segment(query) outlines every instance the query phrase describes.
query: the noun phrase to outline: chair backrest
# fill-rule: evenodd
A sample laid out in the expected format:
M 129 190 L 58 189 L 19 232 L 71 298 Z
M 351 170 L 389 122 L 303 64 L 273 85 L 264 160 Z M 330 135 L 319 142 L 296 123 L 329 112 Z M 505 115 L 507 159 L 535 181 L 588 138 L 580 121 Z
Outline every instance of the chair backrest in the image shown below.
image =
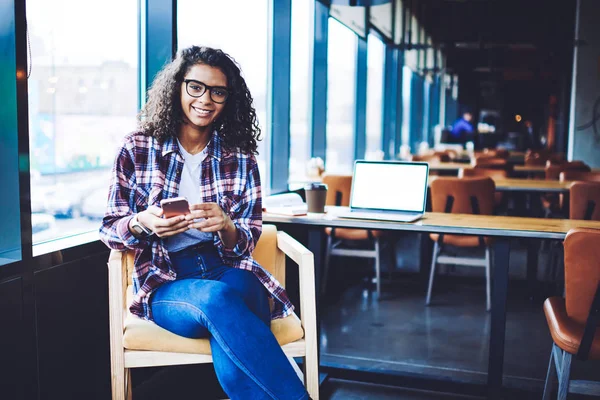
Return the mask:
M 547 180 L 558 180 L 561 172 L 566 171 L 576 171 L 589 172 L 591 171 L 590 167 L 581 161 L 573 161 L 571 162 L 566 162 L 558 164 L 547 162 L 545 170 L 545 176 Z
M 326 205 L 349 206 L 352 183 L 352 175 L 333 175 L 325 174 L 322 179 L 323 183 L 327 184 L 328 187 L 326 201 Z
M 570 219 L 589 220 L 600 220 L 600 183 L 596 182 L 574 182 L 570 188 L 570 208 L 569 213 Z
M 575 170 L 565 170 L 560 173 L 559 178 L 560 181 L 577 181 L 596 182 L 600 182 L 600 172 L 591 172 Z
M 509 177 L 508 171 L 504 169 L 498 169 L 482 167 L 476 168 L 465 168 L 461 170 L 463 172 L 458 176 L 467 177 L 487 177 L 500 179 Z
M 489 177 L 477 178 L 457 178 L 441 177 L 431 182 L 430 188 L 433 212 L 445 212 L 490 215 L 493 213 L 494 203 L 495 185 L 493 180 Z
M 564 242 L 565 288 L 566 311 L 569 318 L 580 324 L 585 324 L 589 313 L 591 304 L 600 280 L 600 245 L 600 230 L 585 228 L 577 228 L 569 230 Z
M 277 247 L 277 230 L 274 225 L 264 224 L 262 228 L 262 233 L 257 244 L 252 254 L 253 258 L 264 268 L 268 271 L 279 281 L 282 286 L 285 286 L 285 256 L 281 250 Z M 132 276 L 134 268 L 134 251 L 128 250 L 121 260 L 126 263 L 127 273 L 127 278 L 128 286 L 133 284 L 132 280 Z
M 506 159 L 497 157 L 479 156 L 475 158 L 474 166 L 478 167 L 493 168 L 505 169 L 509 165 Z

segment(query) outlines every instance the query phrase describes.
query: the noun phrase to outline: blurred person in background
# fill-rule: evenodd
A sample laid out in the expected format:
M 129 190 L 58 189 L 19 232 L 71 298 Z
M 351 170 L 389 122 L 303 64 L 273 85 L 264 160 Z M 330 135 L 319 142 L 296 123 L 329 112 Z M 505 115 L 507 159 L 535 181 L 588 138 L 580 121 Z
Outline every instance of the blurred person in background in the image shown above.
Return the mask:
M 474 128 L 471 122 L 474 117 L 469 109 L 465 109 L 461 117 L 453 124 L 452 129 L 449 133 L 448 138 L 448 143 L 455 143 L 460 144 L 464 146 L 468 141 L 474 141 Z

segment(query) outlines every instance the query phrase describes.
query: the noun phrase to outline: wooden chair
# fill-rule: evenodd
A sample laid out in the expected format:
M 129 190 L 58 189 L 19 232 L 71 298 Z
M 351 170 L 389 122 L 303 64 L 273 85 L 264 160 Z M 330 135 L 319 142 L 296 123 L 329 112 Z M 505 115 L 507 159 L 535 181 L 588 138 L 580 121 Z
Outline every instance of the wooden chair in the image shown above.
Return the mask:
M 600 382 L 569 380 L 573 355 L 582 360 L 600 360 L 600 332 L 598 328 L 600 321 L 600 255 L 600 230 L 577 228 L 569 231 L 564 241 L 565 287 L 565 297 L 549 297 L 544 304 L 544 311 L 553 342 L 543 396 L 543 400 L 549 400 L 556 385 L 556 378 L 558 378 L 558 400 L 566 400 L 568 392 L 589 395 L 600 395 Z
M 132 399 L 131 369 L 141 367 L 212 363 L 209 339 L 192 339 L 179 336 L 160 327 L 152 322 L 141 319 L 129 313 L 128 308 L 132 295 L 133 251 L 120 252 L 113 250 L 110 254 L 108 265 L 109 269 L 109 296 L 112 400 Z M 285 261 L 287 256 L 297 264 L 299 269 L 301 320 L 294 314 L 285 318 L 273 320 L 271 324 L 271 330 L 288 357 L 292 365 L 303 381 L 311 397 L 317 400 L 319 396 L 319 383 L 317 349 L 314 265 L 313 254 L 298 242 L 284 232 L 280 232 L 272 225 L 264 225 L 262 234 L 253 253 L 253 257 L 281 283 L 285 283 Z M 291 357 L 303 357 L 303 372 Z
M 473 164 L 474 168 L 500 169 L 506 170 L 509 175 L 512 173 L 513 168 L 512 164 L 509 164 L 506 159 L 502 158 L 494 157 L 488 157 L 482 156 L 484 157 L 476 157 Z
M 570 196 L 569 219 L 586 220 L 596 220 L 600 221 L 600 183 L 596 182 L 574 182 L 570 188 Z
M 439 178 L 431 182 L 430 189 L 433 212 L 438 212 L 489 215 L 493 214 L 495 187 L 494 181 L 488 177 L 482 178 Z M 431 268 L 426 301 L 426 305 L 430 305 L 433 283 L 437 264 L 455 264 L 484 267 L 486 271 L 486 308 L 489 312 L 491 305 L 491 281 L 490 274 L 491 266 L 490 249 L 491 239 L 486 237 L 440 234 L 430 234 L 431 239 L 435 242 L 433 251 Z M 485 257 L 481 259 L 470 257 L 459 257 L 443 254 L 445 244 L 465 248 L 485 248 Z
M 587 165 L 581 161 L 573 161 L 569 162 L 555 163 L 548 161 L 545 168 L 545 176 L 546 180 L 558 180 L 561 172 L 567 171 L 571 171 L 590 172 L 591 168 Z
M 591 172 L 575 170 L 564 170 L 559 175 L 559 180 L 564 182 L 565 181 L 575 181 L 596 182 L 600 182 L 600 172 Z
M 465 168 L 459 171 L 459 177 L 489 177 L 493 179 L 505 179 L 509 177 L 509 172 L 505 169 L 501 169 L 487 168 L 482 167 L 478 168 Z M 497 207 L 501 206 L 504 202 L 505 197 L 503 193 L 499 192 L 494 193 L 495 205 Z
M 382 231 L 374 230 L 339 228 L 325 228 L 325 232 L 327 236 L 327 241 L 325 253 L 324 268 L 321 286 L 321 293 L 325 293 L 329 272 L 330 260 L 332 256 L 343 256 L 367 258 L 372 258 L 374 261 L 377 297 L 379 300 L 381 293 L 381 275 L 380 271 L 381 257 L 381 244 L 380 240 L 383 235 Z M 326 205 L 348 206 L 350 202 L 352 179 L 352 175 L 333 175 L 325 174 L 322 181 L 328 186 Z M 372 249 L 363 249 L 349 248 L 345 243 L 349 241 L 364 241 L 372 243 Z

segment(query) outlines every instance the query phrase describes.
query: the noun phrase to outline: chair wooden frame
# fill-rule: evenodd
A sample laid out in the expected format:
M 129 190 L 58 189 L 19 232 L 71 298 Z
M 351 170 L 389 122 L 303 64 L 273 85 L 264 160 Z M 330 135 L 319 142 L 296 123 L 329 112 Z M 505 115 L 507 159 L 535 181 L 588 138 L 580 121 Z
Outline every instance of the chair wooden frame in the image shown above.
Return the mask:
M 212 356 L 208 354 L 197 354 L 151 351 L 129 350 L 124 348 L 124 322 L 127 315 L 126 305 L 127 275 L 127 253 L 113 250 L 108 261 L 109 276 L 109 304 L 112 400 L 132 400 L 131 369 L 141 367 L 212 363 Z M 296 371 L 302 378 L 309 394 L 315 400 L 319 399 L 319 381 L 317 347 L 314 261 L 313 254 L 300 243 L 284 232 L 277 231 L 277 248 L 279 260 L 284 264 L 286 255 L 298 265 L 300 290 L 301 324 L 304 331 L 304 338 L 282 346 L 282 348 Z M 295 363 L 292 357 L 303 357 L 303 372 Z

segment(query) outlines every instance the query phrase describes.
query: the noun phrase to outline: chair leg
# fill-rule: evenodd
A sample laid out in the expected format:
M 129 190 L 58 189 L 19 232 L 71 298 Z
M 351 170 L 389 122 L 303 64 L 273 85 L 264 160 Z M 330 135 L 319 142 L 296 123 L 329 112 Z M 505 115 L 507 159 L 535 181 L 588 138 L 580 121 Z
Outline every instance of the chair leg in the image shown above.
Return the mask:
M 126 399 L 128 400 L 132 400 L 132 382 L 131 369 L 129 368 L 125 370 L 126 388 Z
M 324 267 L 321 285 L 321 295 L 325 294 L 325 292 L 327 281 L 329 271 L 329 267 L 331 255 L 332 241 L 333 240 L 331 235 L 327 236 L 327 241 L 325 253 Z
M 316 348 L 311 351 L 307 351 L 306 355 L 304 358 L 303 368 L 304 372 L 304 380 L 305 386 L 310 396 L 314 400 L 319 400 L 319 381 L 318 362 L 318 358 Z
M 490 247 L 486 245 L 485 252 L 485 260 L 486 266 L 485 264 L 486 274 L 486 310 L 489 311 L 491 310 L 491 266 Z
M 122 368 L 113 368 L 112 373 L 112 383 L 111 387 L 112 391 L 112 400 L 126 400 L 126 369 Z
M 426 299 L 426 305 L 430 305 L 431 296 L 432 292 L 432 288 L 435 272 L 437 262 L 437 258 L 439 250 L 439 245 L 437 241 L 434 244 L 430 274 Z
M 380 263 L 380 243 L 378 238 L 375 238 L 374 248 L 375 252 L 375 268 L 376 282 L 377 300 L 379 300 L 381 295 L 381 284 Z
M 546 378 L 544 387 L 543 398 L 542 400 L 550 400 L 556 383 L 556 374 L 557 372 L 555 366 L 554 353 L 554 349 L 555 344 L 554 343 L 550 353 L 550 359 Z
M 570 353 L 561 350 L 562 354 L 562 361 L 560 369 L 558 391 L 557 400 L 566 400 L 569 388 L 570 375 L 572 355 Z

